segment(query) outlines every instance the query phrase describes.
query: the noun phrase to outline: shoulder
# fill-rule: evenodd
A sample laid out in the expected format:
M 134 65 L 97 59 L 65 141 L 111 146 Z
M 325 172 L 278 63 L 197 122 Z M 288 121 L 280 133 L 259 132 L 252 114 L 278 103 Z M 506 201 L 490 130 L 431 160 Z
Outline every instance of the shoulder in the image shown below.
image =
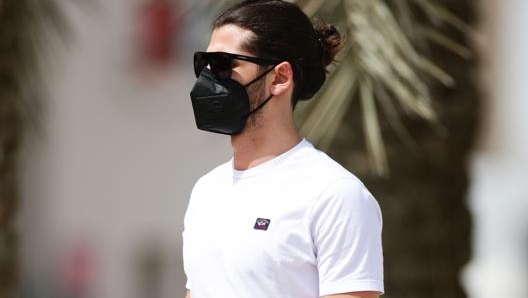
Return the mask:
M 334 218 L 343 216 L 348 217 L 361 217 L 367 215 L 375 217 L 381 222 L 381 211 L 378 203 L 374 197 L 361 181 L 351 173 L 349 176 L 341 177 L 328 184 L 321 192 L 312 207 L 312 212 L 314 216 L 320 215 L 322 213 L 331 214 L 334 216 L 325 216 L 325 218 Z
M 291 177 L 288 179 L 298 179 L 305 189 L 311 192 L 316 204 L 326 204 L 330 202 L 342 204 L 357 204 L 361 201 L 369 201 L 374 200 L 374 198 L 359 178 L 325 153 L 317 149 L 307 141 L 303 141 L 306 143 L 289 162 L 287 167 L 291 172 L 285 171 L 284 176 Z
M 310 143 L 307 141 L 303 141 L 305 144 L 295 157 L 295 161 L 298 165 L 300 170 L 305 173 L 315 175 L 321 180 L 327 183 L 345 177 L 354 178 L 354 175 L 333 159 L 324 152 L 316 148 Z
M 312 220 L 318 221 L 325 220 L 335 220 L 341 218 L 354 218 L 359 219 L 366 216 L 373 220 L 381 222 L 381 210 L 375 198 L 360 179 L 325 153 L 317 149 L 308 143 L 295 157 L 293 163 L 296 170 L 296 175 L 303 187 L 304 192 L 309 193 L 312 199 L 309 207 Z

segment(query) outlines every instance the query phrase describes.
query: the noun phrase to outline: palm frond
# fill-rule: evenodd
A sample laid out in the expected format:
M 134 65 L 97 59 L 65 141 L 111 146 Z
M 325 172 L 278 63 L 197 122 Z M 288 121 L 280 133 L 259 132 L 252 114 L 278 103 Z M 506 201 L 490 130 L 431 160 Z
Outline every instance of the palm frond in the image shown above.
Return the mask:
M 348 61 L 353 61 L 353 66 L 348 74 L 351 86 L 358 86 L 359 92 L 351 92 L 345 95 L 348 101 L 352 101 L 355 97 L 359 97 L 362 107 L 364 131 L 372 168 L 377 175 L 384 175 L 388 173 L 387 159 L 379 124 L 374 122 L 379 120 L 377 110 L 381 107 L 391 126 L 405 143 L 412 148 L 414 142 L 397 115 L 393 102 L 398 103 L 402 110 L 409 114 L 418 116 L 436 125 L 436 131 L 443 131 L 433 108 L 428 79 L 424 74 L 448 87 L 452 87 L 455 83 L 454 79 L 433 62 L 413 44 L 417 39 L 421 43 L 432 43 L 440 45 L 465 58 L 471 58 L 471 50 L 425 24 L 418 24 L 416 20 L 410 17 L 411 12 L 410 5 L 426 10 L 427 15 L 446 22 L 465 33 L 476 36 L 475 31 L 443 7 L 425 0 L 399 0 L 391 6 L 384 0 L 349 0 L 340 2 L 345 13 L 345 31 L 348 38 L 345 47 L 349 48 L 336 72 Z M 331 105 L 344 106 L 337 97 L 342 95 L 335 93 L 321 92 L 313 99 Z M 331 132 L 330 127 L 335 125 L 334 120 L 318 124 L 318 130 Z M 302 115 L 307 112 L 316 114 L 321 112 L 317 107 L 309 110 L 299 109 L 297 114 L 300 119 L 307 119 Z M 324 138 L 314 134 L 307 136 L 315 143 L 321 145 Z M 311 131 L 309 126 L 314 124 L 300 120 L 303 131 Z M 338 78 L 331 75 L 326 84 L 332 86 Z M 317 11 L 313 11 L 314 5 L 308 13 L 316 15 Z M 325 146 L 329 142 L 327 136 L 324 140 Z
M 481 40 L 481 34 L 472 27 L 465 22 L 443 6 L 430 0 L 409 0 L 419 6 L 423 11 L 429 15 L 429 20 L 439 20 L 447 23 L 465 34 L 469 37 L 476 41 Z
M 416 30 L 420 33 L 420 35 L 437 44 L 466 59 L 472 58 L 473 52 L 469 49 L 463 45 L 446 35 L 430 27 L 422 27 Z
M 376 107 L 376 102 L 374 99 L 374 92 L 373 87 L 371 84 L 371 80 L 367 78 L 361 82 L 360 89 L 360 97 L 362 105 L 363 115 L 363 120 L 366 133 L 366 141 L 368 149 L 371 153 L 371 163 L 373 166 L 375 172 L 380 175 L 387 174 L 388 170 L 385 148 L 381 131 L 379 126 L 378 111 Z
M 352 73 L 353 64 L 346 60 L 341 67 L 331 76 L 335 78 L 334 84 L 325 86 L 321 91 L 321 95 L 316 100 L 310 101 L 311 105 L 304 108 L 306 112 L 300 115 L 306 117 L 301 121 L 300 128 L 301 133 L 310 139 L 318 139 L 320 147 L 328 147 L 336 132 L 351 102 L 346 95 L 353 93 L 357 86 L 357 81 L 349 75 Z M 328 105 L 323 99 L 325 94 L 332 95 L 338 95 L 333 105 Z

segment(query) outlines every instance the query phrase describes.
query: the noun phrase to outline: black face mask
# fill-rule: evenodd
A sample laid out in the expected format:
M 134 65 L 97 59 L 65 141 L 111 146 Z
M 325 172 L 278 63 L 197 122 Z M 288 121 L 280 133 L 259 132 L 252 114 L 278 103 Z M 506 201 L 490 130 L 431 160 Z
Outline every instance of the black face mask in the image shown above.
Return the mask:
M 213 74 L 207 67 L 203 69 L 190 93 L 191 100 L 197 127 L 202 130 L 223 134 L 232 135 L 240 133 L 245 127 L 248 117 L 266 104 L 271 99 L 273 95 L 271 95 L 252 111 L 250 111 L 250 100 L 246 88 L 263 77 L 274 68 L 272 67 L 244 86 L 232 78 L 222 78 Z

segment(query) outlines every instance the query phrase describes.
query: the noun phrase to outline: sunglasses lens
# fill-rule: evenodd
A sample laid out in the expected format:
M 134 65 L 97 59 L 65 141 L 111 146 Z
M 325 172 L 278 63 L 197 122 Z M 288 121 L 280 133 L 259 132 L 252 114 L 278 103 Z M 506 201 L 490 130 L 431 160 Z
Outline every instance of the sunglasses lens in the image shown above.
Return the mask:
M 216 75 L 222 78 L 227 78 L 231 77 L 231 63 L 232 59 L 230 56 L 219 53 L 215 53 L 197 52 L 194 56 L 194 69 L 196 77 L 198 77 L 204 68 L 209 65 L 211 72 Z
M 231 57 L 230 57 L 226 55 L 219 54 L 212 56 L 209 65 L 213 73 L 222 78 L 227 78 L 231 77 L 231 61 L 232 61 Z

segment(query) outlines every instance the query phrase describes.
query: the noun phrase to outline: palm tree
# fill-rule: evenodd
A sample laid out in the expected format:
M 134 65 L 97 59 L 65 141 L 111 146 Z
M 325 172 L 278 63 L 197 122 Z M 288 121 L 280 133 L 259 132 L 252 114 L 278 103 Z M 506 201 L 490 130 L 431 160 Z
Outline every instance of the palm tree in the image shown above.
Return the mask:
M 385 150 L 391 171 L 389 179 L 377 175 L 380 171 L 372 171 L 372 157 L 363 150 L 374 140 L 362 137 L 361 133 L 372 115 L 364 106 L 373 100 L 368 91 L 367 98 L 359 98 L 349 104 L 333 138 L 328 144 L 328 152 L 338 160 L 359 175 L 380 202 L 384 216 L 384 233 L 385 279 L 387 296 L 412 298 L 427 297 L 444 297 L 461 298 L 466 296 L 459 283 L 459 273 L 463 265 L 469 261 L 470 251 L 471 220 L 465 201 L 468 179 L 466 167 L 478 124 L 479 96 L 475 83 L 476 61 L 470 58 L 471 52 L 459 46 L 447 47 L 432 43 L 421 43 L 418 34 L 418 41 L 411 43 L 418 45 L 431 61 L 435 61 L 452 79 L 442 84 L 433 84 L 428 80 L 429 106 L 434 113 L 434 123 L 427 120 L 432 118 L 409 115 L 404 108 L 384 108 L 390 97 L 382 93 L 377 97 L 383 112 L 372 125 L 379 127 L 378 136 L 385 142 L 380 150 Z M 475 20 L 475 4 L 471 1 L 436 1 L 467 22 Z M 448 26 L 436 27 L 433 35 L 445 36 L 452 40 L 451 44 L 468 44 L 468 29 L 461 30 Z M 427 20 L 427 15 L 416 14 L 418 19 Z M 379 88 L 380 82 L 368 83 Z M 424 27 L 416 24 L 410 27 Z M 442 42 L 445 38 L 435 40 Z
M 479 104 L 477 90 L 472 76 L 476 69 L 473 52 L 467 45 L 480 38 L 469 24 L 475 19 L 475 5 L 472 1 L 424 0 L 290 0 L 299 4 L 310 17 L 316 16 L 336 25 L 345 35 L 347 41 L 337 64 L 333 68 L 325 85 L 316 97 L 306 103 L 300 103 L 296 111 L 298 124 L 302 133 L 363 179 L 379 201 L 384 214 L 385 277 L 387 297 L 415 298 L 422 297 L 466 297 L 458 281 L 459 270 L 469 260 L 470 217 L 465 204 L 465 194 L 468 182 L 466 164 L 476 131 Z M 233 0 L 207 2 L 213 10 L 232 4 Z
M 16 297 L 18 282 L 18 270 L 17 239 L 15 229 L 15 221 L 19 199 L 17 189 L 17 156 L 20 146 L 23 130 L 28 123 L 38 124 L 35 119 L 38 109 L 38 83 L 37 52 L 41 41 L 39 35 L 49 22 L 54 23 L 54 28 L 64 28 L 60 14 L 53 0 L 0 0 L 0 297 Z

